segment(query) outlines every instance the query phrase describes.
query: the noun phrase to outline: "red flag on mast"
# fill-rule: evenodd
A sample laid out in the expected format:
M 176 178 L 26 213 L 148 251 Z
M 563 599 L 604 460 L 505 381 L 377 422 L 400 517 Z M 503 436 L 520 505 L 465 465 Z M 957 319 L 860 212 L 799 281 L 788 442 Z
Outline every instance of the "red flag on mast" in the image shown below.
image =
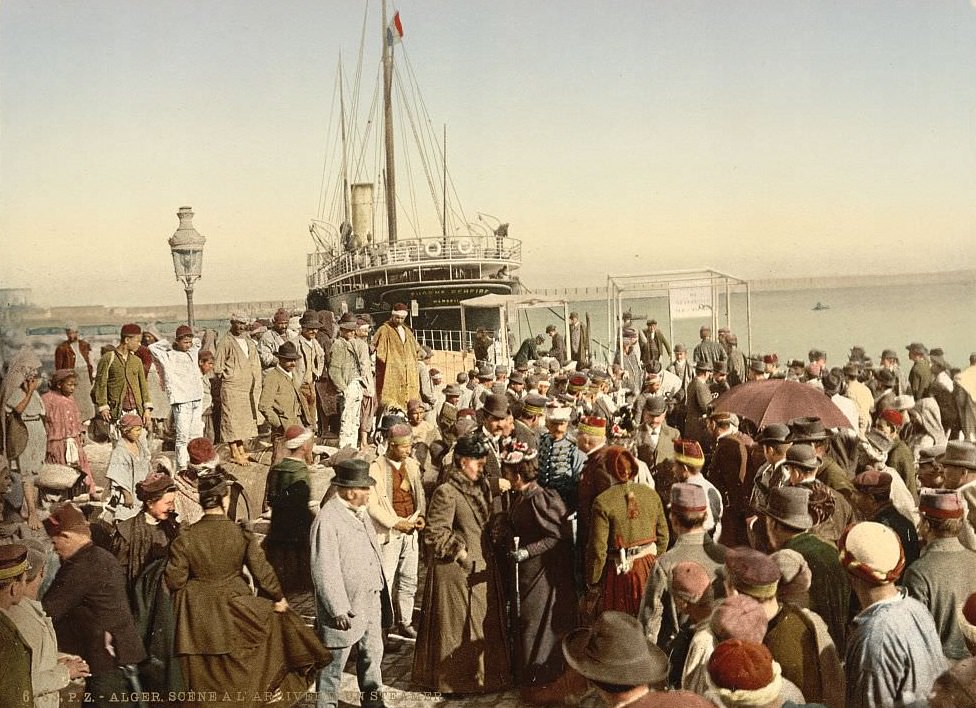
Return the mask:
M 391 20 L 387 29 L 387 42 L 391 45 L 402 40 L 403 34 L 403 28 L 400 18 L 399 11 L 396 11 Z

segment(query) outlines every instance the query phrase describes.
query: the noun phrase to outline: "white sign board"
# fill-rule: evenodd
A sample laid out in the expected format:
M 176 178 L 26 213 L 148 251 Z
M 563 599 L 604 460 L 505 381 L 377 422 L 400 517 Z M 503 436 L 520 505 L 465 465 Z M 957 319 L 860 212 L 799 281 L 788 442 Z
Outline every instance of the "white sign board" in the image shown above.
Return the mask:
M 712 316 L 712 290 L 709 284 L 691 284 L 678 287 L 669 288 L 669 296 L 670 316 L 672 320 L 687 319 Z

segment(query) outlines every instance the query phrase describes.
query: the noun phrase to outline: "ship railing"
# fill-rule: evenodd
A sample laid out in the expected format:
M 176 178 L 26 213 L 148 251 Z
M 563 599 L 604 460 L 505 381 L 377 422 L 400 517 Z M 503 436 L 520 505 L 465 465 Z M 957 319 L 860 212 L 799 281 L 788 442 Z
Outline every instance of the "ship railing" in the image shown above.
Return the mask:
M 467 331 L 463 333 L 459 330 L 421 329 L 414 332 L 419 343 L 436 351 L 453 351 L 458 352 L 472 349 L 473 332 Z
M 373 270 L 379 271 L 391 268 L 401 268 L 417 265 L 435 266 L 441 264 L 446 266 L 487 261 L 497 263 L 501 266 L 518 266 L 521 262 L 521 240 L 506 237 L 486 236 L 482 237 L 463 236 L 446 238 L 440 237 L 404 240 L 393 243 L 370 244 L 349 252 L 340 253 L 321 251 L 307 254 L 307 279 L 310 287 L 324 287 L 336 279 L 352 273 L 365 274 Z

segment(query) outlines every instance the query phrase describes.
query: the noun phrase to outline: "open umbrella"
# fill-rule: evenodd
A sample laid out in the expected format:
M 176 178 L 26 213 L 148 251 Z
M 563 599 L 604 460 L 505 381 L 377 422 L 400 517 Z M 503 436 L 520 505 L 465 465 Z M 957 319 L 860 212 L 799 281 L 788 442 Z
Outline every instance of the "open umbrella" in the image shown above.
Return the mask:
M 712 404 L 713 409 L 732 412 L 753 422 L 760 428 L 771 423 L 787 423 L 794 418 L 808 416 L 819 417 L 826 428 L 851 428 L 850 421 L 822 390 L 811 385 L 783 379 L 770 379 L 761 381 L 750 381 L 734 387 L 719 396 Z

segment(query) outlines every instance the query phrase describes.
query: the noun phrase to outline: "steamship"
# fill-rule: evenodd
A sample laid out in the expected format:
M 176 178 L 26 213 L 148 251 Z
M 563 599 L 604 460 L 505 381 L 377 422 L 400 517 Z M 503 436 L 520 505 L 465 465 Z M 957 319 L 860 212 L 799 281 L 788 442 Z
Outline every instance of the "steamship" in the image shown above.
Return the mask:
M 402 77 L 394 63 L 394 46 L 403 46 L 399 12 L 387 25 L 385 1 L 382 12 L 382 115 L 347 116 L 347 87 L 340 58 L 337 89 L 339 120 L 331 127 L 325 174 L 337 174 L 320 192 L 319 213 L 308 228 L 316 249 L 307 255 L 307 306 L 312 309 L 370 314 L 379 323 L 387 318 L 394 303 L 406 303 L 410 312 L 410 325 L 424 341 L 424 333 L 461 330 L 460 301 L 488 294 L 508 295 L 522 292 L 517 273 L 521 263 L 521 241 L 508 235 L 509 224 L 481 212 L 470 222 L 456 202 L 447 169 L 446 128 L 442 139 L 434 135 L 423 105 L 407 106 L 406 101 L 419 93 L 412 89 L 393 93 L 394 77 L 399 88 L 412 78 L 409 68 Z M 409 190 L 410 199 L 402 205 L 396 195 L 397 158 L 422 167 L 440 228 L 426 233 L 420 229 L 406 237 L 398 226 L 398 209 L 408 213 L 415 190 Z M 419 159 L 409 158 L 406 147 L 394 148 L 394 98 L 407 119 Z M 498 326 L 496 311 L 476 309 L 465 311 L 465 330 Z M 372 155 L 383 153 L 369 171 L 362 167 Z M 409 213 L 401 220 L 415 226 L 423 219 Z M 359 86 L 352 86 L 350 104 L 358 105 Z M 370 136 L 383 142 L 381 151 L 368 146 Z M 372 136 L 372 125 L 383 125 L 382 136 Z M 366 126 L 357 133 L 355 125 Z M 376 176 L 370 182 L 368 172 Z

